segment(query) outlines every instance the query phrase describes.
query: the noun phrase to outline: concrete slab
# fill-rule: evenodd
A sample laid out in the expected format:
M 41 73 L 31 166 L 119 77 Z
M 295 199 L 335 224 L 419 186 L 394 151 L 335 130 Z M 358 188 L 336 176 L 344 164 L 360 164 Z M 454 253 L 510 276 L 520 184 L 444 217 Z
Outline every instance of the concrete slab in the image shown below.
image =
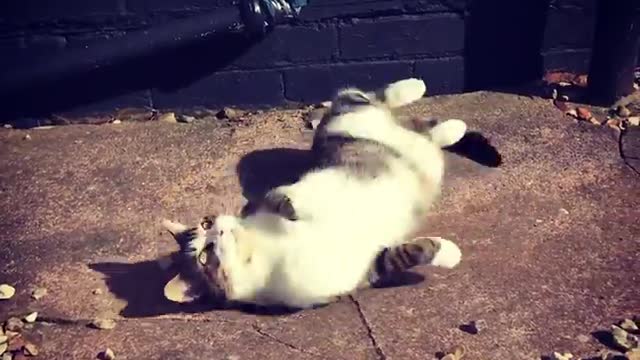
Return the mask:
M 239 123 L 127 123 L 98 126 L 68 126 L 43 130 L 0 130 L 0 232 L 0 280 L 17 286 L 16 297 L 0 304 L 1 318 L 39 310 L 42 320 L 30 331 L 46 359 L 87 359 L 107 346 L 113 349 L 120 359 L 280 359 L 284 358 L 371 359 L 428 359 L 456 344 L 466 345 L 471 359 L 531 359 L 561 349 L 587 356 L 602 347 L 591 334 L 618 319 L 640 313 L 637 291 L 640 247 L 640 176 L 621 160 L 616 132 L 567 119 L 547 101 L 506 94 L 478 92 L 459 96 L 428 98 L 407 110 L 416 114 L 465 119 L 475 129 L 488 136 L 502 153 L 504 164 L 495 170 L 451 154 L 444 197 L 421 232 L 456 239 L 465 254 L 461 266 L 453 271 L 421 269 L 424 280 L 407 286 L 369 290 L 324 308 L 283 316 L 271 316 L 174 305 L 160 300 L 164 276 L 154 259 L 175 249 L 173 241 L 160 231 L 159 218 L 168 217 L 190 222 L 209 212 L 237 212 L 244 203 L 243 194 L 250 196 L 277 182 L 290 181 L 307 162 L 303 150 L 311 138 L 302 131 L 301 111 L 274 111 L 252 116 Z M 631 129 L 622 140 L 630 164 L 639 168 L 640 131 Z M 101 332 L 85 326 L 94 317 L 114 317 L 119 323 L 115 329 Z M 460 326 L 478 318 L 486 321 L 486 328 L 475 336 L 460 330 Z M 34 287 L 47 287 L 48 294 L 37 302 L 29 297 Z

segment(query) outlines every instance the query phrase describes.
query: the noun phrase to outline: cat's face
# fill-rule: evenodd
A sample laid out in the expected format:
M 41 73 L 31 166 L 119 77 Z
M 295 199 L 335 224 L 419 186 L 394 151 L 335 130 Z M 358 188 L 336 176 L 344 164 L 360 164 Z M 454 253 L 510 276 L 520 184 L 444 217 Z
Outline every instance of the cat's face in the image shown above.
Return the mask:
M 225 302 L 227 288 L 225 275 L 216 252 L 216 232 L 213 228 L 216 216 L 207 216 L 195 227 L 189 228 L 179 223 L 164 221 L 165 227 L 173 236 L 180 248 L 177 262 L 178 274 L 165 285 L 165 297 L 176 302 L 189 302 L 205 296 L 216 302 Z

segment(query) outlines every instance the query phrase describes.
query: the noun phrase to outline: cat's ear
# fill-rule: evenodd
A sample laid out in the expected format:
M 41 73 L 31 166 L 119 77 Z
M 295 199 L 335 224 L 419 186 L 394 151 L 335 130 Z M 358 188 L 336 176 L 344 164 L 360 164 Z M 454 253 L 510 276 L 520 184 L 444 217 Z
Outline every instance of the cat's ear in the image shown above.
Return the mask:
M 432 141 L 440 147 L 445 147 L 450 146 L 456 143 L 462 139 L 466 133 L 467 127 L 464 121 L 456 119 L 450 119 L 436 125 L 428 131 Z
M 162 220 L 162 225 L 164 229 L 171 233 L 174 237 L 188 229 L 188 227 L 178 222 L 176 222 L 166 219 Z
M 337 93 L 331 102 L 331 111 L 334 113 L 341 113 L 350 111 L 355 106 L 369 105 L 373 99 L 370 94 L 356 88 L 346 88 L 337 92 Z
M 169 300 L 175 302 L 182 303 L 191 302 L 199 298 L 201 294 L 199 292 L 193 284 L 179 274 L 174 277 L 165 285 L 164 290 L 164 296 Z
M 409 78 L 392 83 L 383 88 L 380 95 L 385 104 L 390 108 L 396 108 L 404 106 L 416 101 L 423 97 L 426 92 L 426 86 L 423 80 L 413 78 Z

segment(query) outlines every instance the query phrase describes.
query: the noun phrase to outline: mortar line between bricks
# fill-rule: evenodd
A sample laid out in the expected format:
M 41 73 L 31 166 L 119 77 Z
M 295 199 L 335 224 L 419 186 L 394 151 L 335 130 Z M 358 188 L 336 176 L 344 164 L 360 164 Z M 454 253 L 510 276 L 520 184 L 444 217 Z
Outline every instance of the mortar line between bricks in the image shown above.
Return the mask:
M 368 320 L 365 315 L 358 300 L 357 301 L 353 295 L 349 295 L 349 299 L 351 300 L 355 307 L 361 321 L 367 332 L 367 335 L 377 355 L 379 360 L 386 360 L 387 356 L 386 355 L 378 343 L 373 333 L 373 331 Z
M 446 61 L 465 58 L 462 54 L 454 55 L 455 54 L 431 57 L 423 54 L 422 56 L 419 54 L 413 57 L 401 57 L 397 58 L 383 57 L 360 58 L 351 60 L 349 59 L 341 59 L 341 61 L 333 62 L 307 63 L 283 65 L 276 67 L 236 68 L 218 72 L 215 74 L 245 73 L 280 70 L 292 70 L 316 67 L 335 66 L 364 65 L 372 65 L 390 63 L 407 63 L 417 61 Z

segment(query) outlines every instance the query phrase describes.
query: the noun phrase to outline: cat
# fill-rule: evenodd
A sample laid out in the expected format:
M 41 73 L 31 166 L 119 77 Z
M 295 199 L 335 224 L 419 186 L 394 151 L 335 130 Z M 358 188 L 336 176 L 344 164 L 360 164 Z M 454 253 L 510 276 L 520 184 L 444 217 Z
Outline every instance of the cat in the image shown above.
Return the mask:
M 176 302 L 188 302 L 193 301 L 205 295 L 211 300 L 219 305 L 229 305 L 230 296 L 225 292 L 229 287 L 227 278 L 220 267 L 220 263 L 214 252 L 214 242 L 207 242 L 206 231 L 212 228 L 215 220 L 215 216 L 205 216 L 197 226 L 190 227 L 178 222 L 164 220 L 162 225 L 173 237 L 180 247 L 177 256 L 172 256 L 172 261 L 177 263 L 178 273 L 165 286 L 165 297 Z M 360 290 L 369 288 L 385 281 L 392 280 L 393 276 L 423 264 L 441 265 L 441 261 L 438 256 L 442 239 L 437 237 L 419 237 L 408 241 L 382 250 L 377 255 L 367 271 L 367 275 L 355 289 Z
M 255 213 L 242 217 L 226 215 L 215 216 L 210 225 L 199 227 L 187 246 L 195 251 L 191 255 L 203 256 L 198 266 L 207 265 L 209 270 L 201 273 L 199 283 L 215 280 L 215 284 L 197 286 L 179 274 L 170 281 L 165 289 L 187 299 L 207 291 L 228 300 L 266 305 L 282 305 L 294 308 L 306 308 L 328 303 L 374 281 L 376 276 L 387 274 L 374 264 L 388 264 L 389 268 L 425 263 L 448 268 L 456 267 L 461 258 L 461 251 L 452 241 L 436 237 L 405 241 L 415 230 L 439 195 L 444 171 L 443 147 L 452 145 L 464 136 L 467 127 L 463 121 L 452 119 L 416 131 L 402 126 L 391 110 L 422 98 L 426 89 L 423 81 L 416 79 L 407 79 L 390 84 L 377 92 L 367 92 L 354 88 L 339 90 L 333 100 L 327 115 L 320 123 L 311 148 L 318 165 L 293 184 L 278 187 L 268 192 Z

